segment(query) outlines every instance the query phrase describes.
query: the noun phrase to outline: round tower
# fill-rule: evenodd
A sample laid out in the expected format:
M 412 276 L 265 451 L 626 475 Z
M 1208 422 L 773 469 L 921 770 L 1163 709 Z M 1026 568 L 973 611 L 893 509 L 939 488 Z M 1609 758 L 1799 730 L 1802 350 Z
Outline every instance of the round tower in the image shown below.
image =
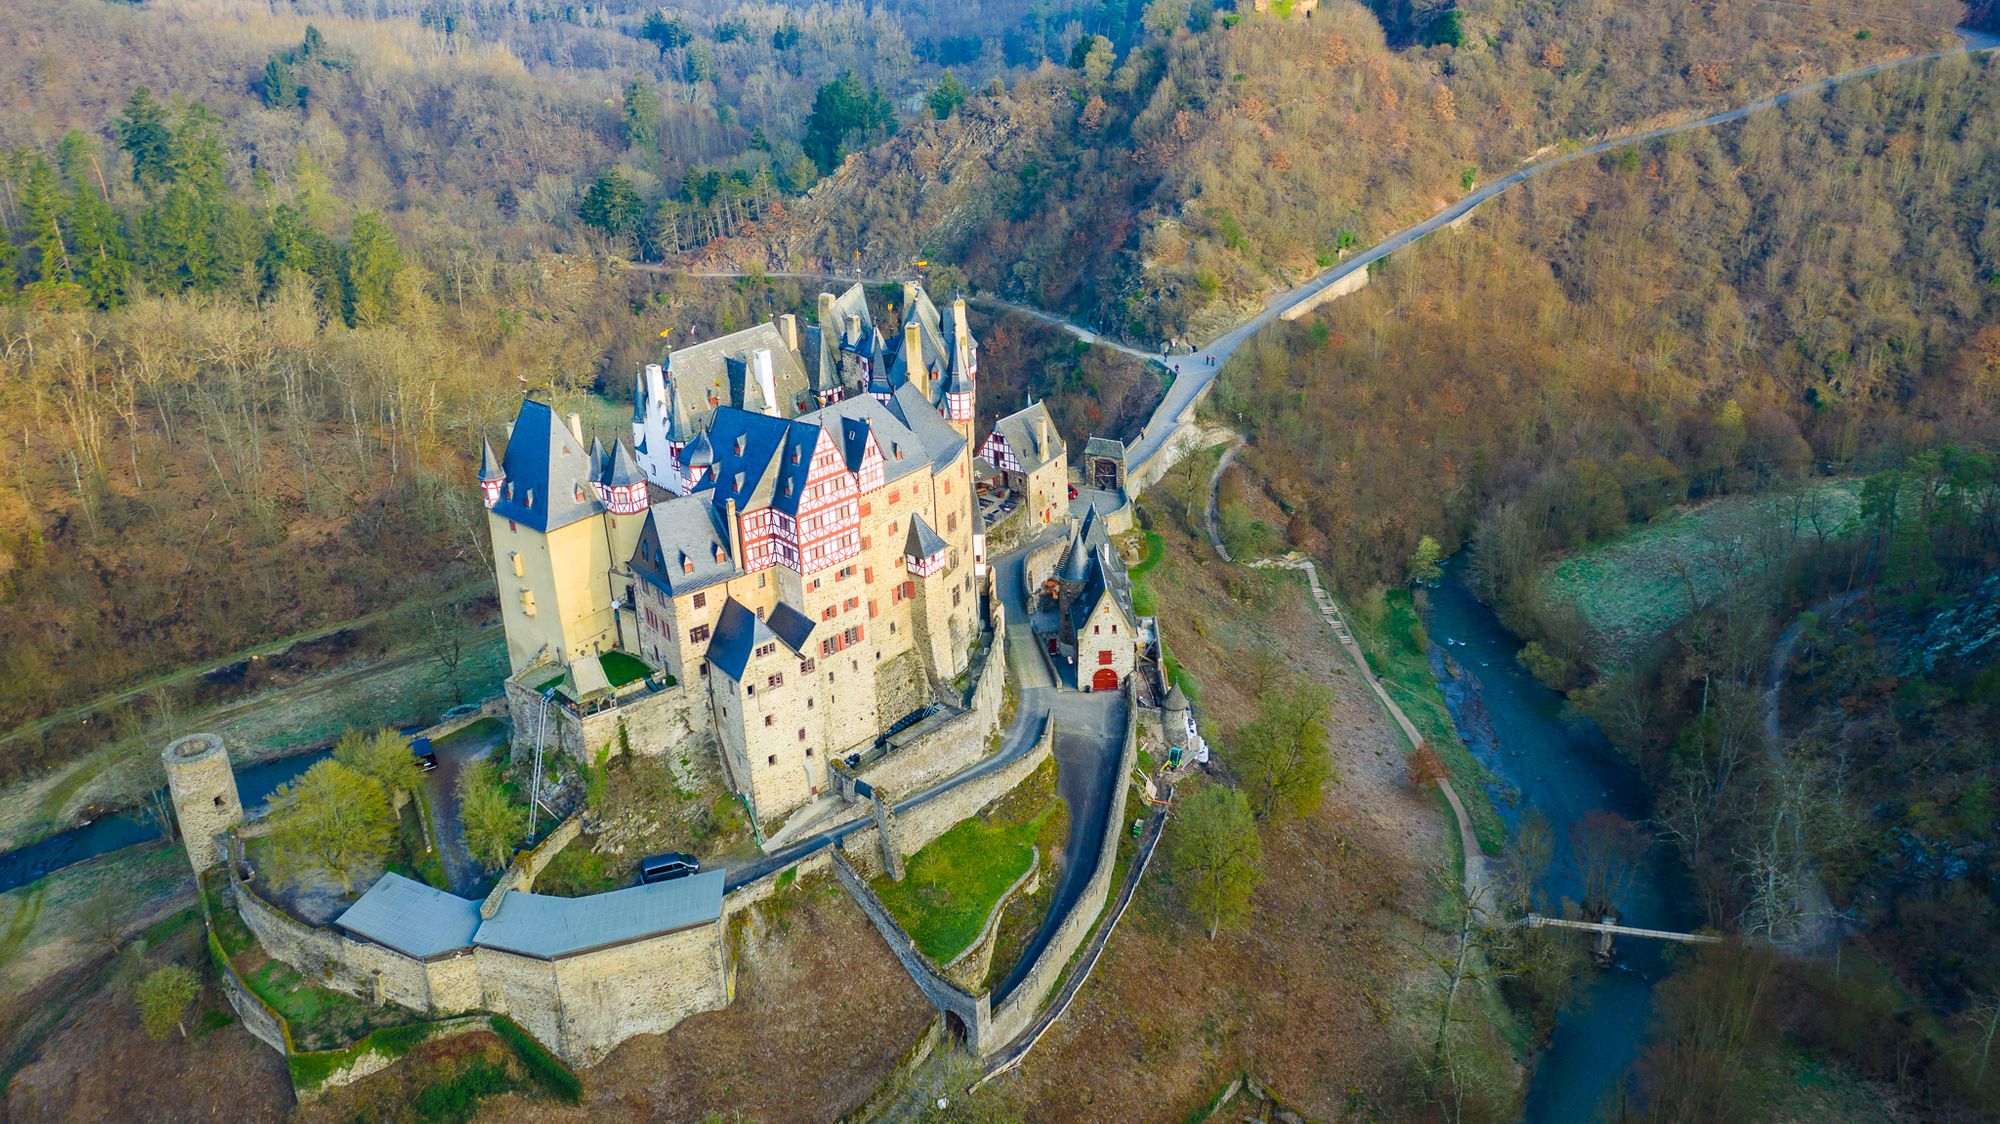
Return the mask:
M 225 859 L 215 837 L 243 821 L 244 816 L 232 767 L 222 737 L 214 733 L 196 733 L 177 739 L 168 745 L 162 754 L 172 802 L 191 865 L 198 875 Z

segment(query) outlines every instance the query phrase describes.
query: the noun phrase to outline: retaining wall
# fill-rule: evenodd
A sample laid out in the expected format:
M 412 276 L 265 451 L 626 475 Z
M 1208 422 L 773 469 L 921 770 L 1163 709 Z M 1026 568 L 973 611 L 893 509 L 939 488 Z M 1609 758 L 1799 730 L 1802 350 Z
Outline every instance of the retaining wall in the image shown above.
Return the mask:
M 832 860 L 835 873 L 920 989 L 939 1010 L 956 1017 L 964 1028 L 968 1046 L 979 1054 L 982 1044 L 990 1041 L 990 999 L 985 993 L 973 996 L 940 974 L 916 948 L 868 885 L 866 878 L 849 863 L 847 853 L 836 847 Z
M 544 839 L 529 850 L 517 854 L 482 904 L 480 912 L 482 918 L 489 919 L 497 912 L 507 892 L 514 890 L 531 893 L 534 881 L 552 860 L 581 833 L 583 822 L 582 813 L 574 813 L 557 825 Z
M 1053 938 L 1007 999 L 992 1011 L 992 1041 L 985 1054 L 999 1048 L 1028 1028 L 1077 949 L 1081 947 L 1103 909 L 1111 888 L 1119 843 L 1124 827 L 1130 775 L 1136 763 L 1138 723 L 1133 711 L 1129 686 L 1126 692 L 1129 719 L 1121 753 L 1119 776 L 1106 831 L 1097 856 L 1097 865 L 1079 900 L 1060 924 Z
M 1315 294 L 1303 300 L 1278 315 L 1279 319 L 1288 322 L 1297 320 L 1330 301 L 1357 291 L 1367 286 L 1370 279 L 1370 270 L 1364 267 L 1346 275 Z M 1462 222 L 1462 218 L 1449 225 L 1455 227 Z
M 999 713 L 1004 696 L 1005 662 L 1002 650 L 1004 631 L 997 629 L 970 690 L 966 711 L 896 746 L 884 757 L 858 771 L 861 779 L 893 798 L 907 795 L 975 764 L 989 753 L 990 737 L 999 724 Z
M 1053 719 L 1048 719 L 1035 746 L 1017 760 L 989 774 L 967 782 L 916 807 L 895 812 L 896 840 L 900 854 L 908 857 L 1019 784 L 1050 758 L 1055 730 Z M 848 861 L 872 877 L 884 873 L 880 852 L 879 830 L 871 823 L 854 831 L 843 840 Z
M 579 762 L 591 760 L 596 750 L 620 744 L 619 727 L 624 726 L 626 739 L 635 755 L 663 758 L 682 786 L 690 788 L 720 778 L 720 763 L 706 687 L 702 683 L 682 684 L 632 699 L 619 707 L 579 717 L 552 701 L 548 713 L 548 746 L 566 752 Z M 515 745 L 531 748 L 539 732 L 542 698 L 525 680 L 534 680 L 544 670 L 537 667 L 505 682 L 505 698 L 512 717 Z

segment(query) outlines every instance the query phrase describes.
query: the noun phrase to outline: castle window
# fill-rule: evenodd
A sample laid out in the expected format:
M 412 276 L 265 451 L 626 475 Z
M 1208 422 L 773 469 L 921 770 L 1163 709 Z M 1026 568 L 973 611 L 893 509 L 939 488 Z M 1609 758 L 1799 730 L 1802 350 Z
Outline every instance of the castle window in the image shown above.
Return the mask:
M 955 608 L 961 603 L 961 589 L 954 587 L 952 593 L 952 603 Z
M 815 668 L 815 661 L 809 658 L 802 661 L 800 669 L 801 674 L 811 675 Z M 807 703 L 810 705 L 810 698 Z
M 895 521 L 891 521 L 887 528 L 887 532 L 892 539 L 896 535 L 897 529 L 897 525 Z
M 815 755 L 811 748 L 807 748 L 805 752 L 805 756 L 810 759 Z M 805 732 L 802 728 L 800 735 L 801 740 L 804 740 L 805 736 Z
M 954 512 L 948 514 L 947 523 L 947 528 L 948 532 L 955 532 L 957 525 L 957 514 Z
M 843 611 L 852 611 L 859 606 L 859 597 L 849 597 L 843 602 Z
M 1117 635 L 1118 627 L 1115 623 L 1111 625 L 1111 631 L 1113 635 Z
M 878 615 L 878 602 L 872 599 L 868 603 L 869 617 L 872 619 Z
M 774 725 L 774 716 L 770 715 L 766 715 L 764 718 L 764 724 L 766 727 L 770 727 Z
M 806 730 L 802 728 L 798 732 L 798 740 L 802 741 L 806 741 Z M 810 757 L 812 752 L 808 748 L 806 756 Z
M 767 686 L 771 688 L 776 688 L 782 686 L 782 673 L 777 673 L 768 677 Z
M 1102 629 L 1101 626 L 1093 625 L 1093 635 L 1101 634 Z
M 224 804 L 224 798 L 220 795 L 213 796 L 213 804 L 217 807 L 222 807 Z
M 837 606 L 830 605 L 822 612 L 821 619 L 825 621 L 833 619 L 839 611 Z
M 519 577 L 524 576 L 524 564 L 519 552 L 511 552 L 509 555 L 514 576 Z
M 692 607 L 698 609 L 703 608 L 706 603 L 706 597 L 705 592 L 696 592 L 692 598 Z
M 535 615 L 535 601 L 533 591 L 524 588 L 520 592 L 520 604 L 524 615 L 531 617 Z
M 814 699 L 810 696 L 808 696 L 806 705 L 808 710 L 813 709 L 814 705 Z M 812 661 L 807 661 L 809 665 Z
M 776 757 L 774 753 L 773 755 L 767 755 L 767 764 L 775 766 L 776 762 Z
M 705 643 L 710 637 L 710 628 L 706 625 L 698 625 L 689 630 L 689 642 L 693 644 Z
M 769 643 L 763 645 L 757 646 L 755 650 L 755 656 L 761 658 L 770 654 L 775 651 L 776 647 L 775 643 Z

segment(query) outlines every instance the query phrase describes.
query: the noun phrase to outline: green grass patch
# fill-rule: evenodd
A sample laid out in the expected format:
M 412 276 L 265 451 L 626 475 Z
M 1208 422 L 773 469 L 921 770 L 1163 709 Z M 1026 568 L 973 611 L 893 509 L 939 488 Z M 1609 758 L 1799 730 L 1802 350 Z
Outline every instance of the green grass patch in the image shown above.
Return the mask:
M 1128 568 L 1128 574 L 1132 580 L 1132 597 L 1134 612 L 1141 616 L 1156 616 L 1158 600 L 1156 593 L 1146 579 L 1146 575 L 1160 564 L 1165 554 L 1165 546 L 1162 536 L 1152 531 L 1141 531 L 1145 545 L 1145 553 L 1142 559 Z
M 200 912 L 198 906 L 191 906 L 153 923 L 142 932 L 141 938 L 148 949 L 156 948 L 192 924 L 199 920 Z
M 902 883 L 881 880 L 875 888 L 891 913 L 923 953 L 942 965 L 965 951 L 979 935 L 998 899 L 1031 867 L 1032 842 L 1040 826 L 1039 819 L 1025 824 L 989 824 L 975 817 L 958 825 L 910 857 Z
M 1859 510 L 1859 479 L 1815 480 L 1790 493 L 1732 496 L 1674 509 L 1607 541 L 1564 556 L 1545 567 L 1541 575 L 1541 595 L 1551 603 L 1574 602 L 1600 641 L 1598 666 L 1606 671 L 1631 664 L 1664 634 L 1689 615 L 1695 598 L 1705 602 L 1746 576 L 1746 568 L 1759 565 L 1756 542 L 1774 533 L 1811 540 L 1823 531 L 1831 537 L 1851 533 Z
M 567 676 L 566 672 L 538 683 L 533 689 L 535 694 L 540 695 L 545 693 L 552 688 L 557 687 L 564 683 Z
M 1485 788 L 1496 779 L 1471 754 L 1458 734 L 1427 658 L 1427 639 L 1409 589 L 1391 589 L 1357 607 L 1349 622 L 1370 666 L 1386 690 L 1444 762 L 1473 823 L 1481 850 L 1490 856 L 1504 853 L 1506 830 Z
M 404 1056 L 431 1035 L 435 1024 L 426 1022 L 383 1028 L 372 1031 L 350 1046 L 340 1049 L 294 1053 L 287 1060 L 295 1087 L 308 1090 L 316 1088 L 335 1072 L 348 1067 L 365 1055 L 372 1054 L 394 1059 Z
M 483 1061 L 475 1061 L 450 1077 L 425 1087 L 412 1101 L 412 1108 L 418 1120 L 429 1122 L 458 1122 L 473 1119 L 483 1098 L 509 1092 L 516 1084 L 503 1066 Z
M 601 654 L 599 660 L 610 686 L 615 689 L 653 674 L 652 669 L 641 660 L 623 651 L 614 650 Z
M 581 1083 L 577 1075 L 524 1030 L 507 1017 L 495 1015 L 491 1021 L 492 1029 L 516 1054 L 528 1074 L 545 1093 L 565 1103 L 574 1104 L 581 1098 Z
M 536 892 L 554 896 L 577 897 L 600 893 L 623 886 L 631 880 L 632 864 L 614 862 L 608 857 L 593 850 L 585 838 L 579 838 L 555 856 L 534 883 Z

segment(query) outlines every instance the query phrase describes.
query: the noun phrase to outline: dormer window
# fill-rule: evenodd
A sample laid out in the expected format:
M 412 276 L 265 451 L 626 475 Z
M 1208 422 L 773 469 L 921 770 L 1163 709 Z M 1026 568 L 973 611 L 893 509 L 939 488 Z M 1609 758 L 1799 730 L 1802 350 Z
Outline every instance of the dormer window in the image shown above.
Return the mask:
M 740 456 L 745 453 L 747 439 L 745 435 L 739 434 L 735 440 L 734 445 L 735 453 Z
M 801 457 L 801 452 L 798 446 L 794 445 L 791 451 L 791 463 L 796 464 L 800 463 Z
M 691 574 L 694 569 L 694 564 L 690 555 L 689 557 L 684 551 L 681 555 L 681 570 L 683 574 Z

